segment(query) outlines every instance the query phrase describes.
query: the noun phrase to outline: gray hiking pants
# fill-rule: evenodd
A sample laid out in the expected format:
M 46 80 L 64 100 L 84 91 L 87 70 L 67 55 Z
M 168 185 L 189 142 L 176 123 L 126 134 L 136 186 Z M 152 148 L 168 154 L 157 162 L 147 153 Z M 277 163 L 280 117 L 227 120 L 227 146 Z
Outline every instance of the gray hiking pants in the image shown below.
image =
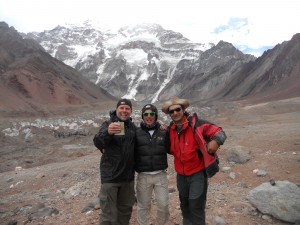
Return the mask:
M 100 203 L 100 225 L 128 225 L 129 223 L 132 211 L 132 208 L 135 202 L 134 181 L 130 182 L 116 183 L 105 183 L 101 184 L 101 187 L 99 195 Z

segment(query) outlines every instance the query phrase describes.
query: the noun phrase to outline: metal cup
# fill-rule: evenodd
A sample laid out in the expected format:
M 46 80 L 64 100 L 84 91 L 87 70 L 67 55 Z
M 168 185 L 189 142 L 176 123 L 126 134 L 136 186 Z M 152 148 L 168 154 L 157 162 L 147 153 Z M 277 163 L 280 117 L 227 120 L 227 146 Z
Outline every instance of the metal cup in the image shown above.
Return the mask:
M 114 134 L 116 135 L 125 135 L 125 133 L 124 122 L 117 122 L 119 123 L 121 128 L 121 132 L 119 133 Z

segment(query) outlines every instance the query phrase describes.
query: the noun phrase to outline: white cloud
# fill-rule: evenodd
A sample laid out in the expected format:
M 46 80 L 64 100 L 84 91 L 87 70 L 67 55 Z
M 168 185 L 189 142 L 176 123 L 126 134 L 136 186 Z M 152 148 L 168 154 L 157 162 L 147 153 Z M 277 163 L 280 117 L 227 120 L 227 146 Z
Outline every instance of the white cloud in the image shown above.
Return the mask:
M 244 46 L 249 49 L 260 49 L 265 46 L 273 46 L 286 40 L 290 40 L 293 35 L 300 32 L 300 15 L 299 11 L 298 0 L 210 0 L 153 0 L 149 1 L 143 0 L 70 0 L 0 0 L 0 20 L 7 22 L 10 26 L 14 26 L 19 32 L 41 31 L 51 29 L 58 25 L 63 25 L 66 23 L 78 23 L 88 19 L 97 20 L 100 24 L 114 29 L 127 25 L 141 23 L 157 23 L 161 25 L 166 29 L 170 29 L 181 33 L 192 41 L 202 43 L 212 42 L 216 44 L 221 40 L 227 41 L 237 46 Z

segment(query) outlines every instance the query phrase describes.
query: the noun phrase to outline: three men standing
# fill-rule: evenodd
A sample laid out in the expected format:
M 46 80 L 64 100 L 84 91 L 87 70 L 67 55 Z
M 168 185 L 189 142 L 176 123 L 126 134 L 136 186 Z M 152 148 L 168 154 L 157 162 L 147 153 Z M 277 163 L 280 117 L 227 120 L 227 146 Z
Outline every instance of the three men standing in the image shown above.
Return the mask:
M 172 120 L 167 133 L 160 129 L 160 125 L 157 121 L 158 115 L 157 108 L 151 104 L 147 104 L 143 107 L 141 127 L 137 129 L 131 120 L 132 105 L 129 99 L 122 99 L 118 101 L 116 110 L 110 113 L 110 120 L 104 122 L 94 138 L 94 144 L 103 153 L 100 164 L 101 181 L 100 200 L 100 225 L 128 225 L 135 199 L 134 190 L 134 169 L 138 172 L 136 189 L 137 193 L 138 221 L 139 225 L 149 225 L 151 201 L 153 189 L 155 194 L 158 206 L 156 224 L 162 225 L 166 223 L 169 217 L 168 202 L 169 204 L 168 183 L 166 170 L 167 166 L 167 152 L 174 156 L 174 166 L 177 173 L 177 185 L 183 219 L 183 225 L 205 225 L 205 210 L 209 177 L 217 171 L 217 162 L 214 155 L 219 148 L 226 140 L 226 136 L 222 128 L 202 119 L 198 118 L 196 113 L 190 115 L 186 110 L 190 104 L 188 100 L 175 97 L 163 104 L 162 111 L 170 116 Z M 124 122 L 125 135 L 118 135 L 121 131 L 120 122 Z

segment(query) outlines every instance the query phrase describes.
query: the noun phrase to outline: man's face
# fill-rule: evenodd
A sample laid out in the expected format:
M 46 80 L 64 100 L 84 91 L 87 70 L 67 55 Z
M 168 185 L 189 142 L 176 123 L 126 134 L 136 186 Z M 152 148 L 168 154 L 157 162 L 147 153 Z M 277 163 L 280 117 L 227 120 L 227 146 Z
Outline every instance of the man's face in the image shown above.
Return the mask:
M 176 123 L 178 123 L 183 122 L 184 110 L 183 110 L 181 105 L 174 105 L 170 106 L 168 110 L 169 112 L 169 114 L 172 120 Z
M 126 121 L 130 117 L 132 112 L 131 108 L 127 105 L 120 105 L 116 110 L 116 114 L 119 119 L 123 121 Z
M 144 122 L 148 125 L 151 125 L 155 123 L 156 119 L 156 117 L 155 112 L 154 112 L 150 109 L 146 109 L 148 110 L 145 110 L 143 114 L 143 118 Z

